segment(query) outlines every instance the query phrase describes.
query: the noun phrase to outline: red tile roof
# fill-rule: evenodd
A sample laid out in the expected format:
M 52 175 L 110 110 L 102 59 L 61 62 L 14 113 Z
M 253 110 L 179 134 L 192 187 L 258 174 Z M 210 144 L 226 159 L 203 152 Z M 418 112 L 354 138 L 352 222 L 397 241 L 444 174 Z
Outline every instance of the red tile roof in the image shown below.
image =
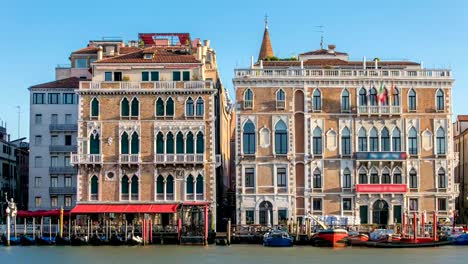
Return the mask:
M 468 121 L 468 115 L 458 115 L 457 117 L 457 121 L 465 122 Z
M 171 47 L 166 48 L 154 47 L 143 49 L 137 51 L 113 57 L 105 58 L 102 60 L 94 62 L 98 64 L 101 63 L 201 63 L 192 55 L 184 53 L 180 50 L 171 50 Z M 145 53 L 154 53 L 152 59 L 145 59 L 144 56 Z
M 86 47 L 72 52 L 72 54 L 93 54 L 97 53 L 98 49 L 97 47 L 93 46 L 88 46 Z
M 64 79 L 54 81 L 31 86 L 31 88 L 78 88 L 79 86 L 79 82 L 84 80 L 77 77 L 72 77 Z

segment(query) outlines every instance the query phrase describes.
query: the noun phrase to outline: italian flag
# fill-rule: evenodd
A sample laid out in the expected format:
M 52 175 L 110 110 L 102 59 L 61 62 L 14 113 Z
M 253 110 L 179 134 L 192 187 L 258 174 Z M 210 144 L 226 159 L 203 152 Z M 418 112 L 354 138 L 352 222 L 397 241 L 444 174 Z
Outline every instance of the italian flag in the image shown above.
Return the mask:
M 384 89 L 383 82 L 381 82 L 381 86 L 380 86 L 378 98 L 381 103 L 385 103 L 386 99 L 386 90 Z

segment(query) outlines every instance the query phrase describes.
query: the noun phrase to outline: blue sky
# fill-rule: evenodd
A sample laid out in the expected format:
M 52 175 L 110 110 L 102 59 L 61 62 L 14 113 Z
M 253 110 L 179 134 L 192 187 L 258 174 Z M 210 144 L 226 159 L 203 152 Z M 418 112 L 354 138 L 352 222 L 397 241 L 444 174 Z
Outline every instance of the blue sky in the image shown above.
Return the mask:
M 264 15 L 268 13 L 270 33 L 275 54 L 282 58 L 319 48 L 320 36 L 315 26 L 325 25 L 325 44 L 333 43 L 337 46 L 337 50 L 347 52 L 352 59 L 372 58 L 391 59 L 409 59 L 417 62 L 422 61 L 427 68 L 451 67 L 456 81 L 453 92 L 454 115 L 468 113 L 467 95 L 468 79 L 467 73 L 468 69 L 466 50 L 468 46 L 468 1 L 408 1 L 396 0 L 383 2 L 377 1 L 243 1 L 135 1 L 44 1 L 9 1 L 0 7 L 0 53 L 2 59 L 0 63 L 0 87 L 2 91 L 0 98 L 0 119 L 7 122 L 12 137 L 17 137 L 17 105 L 21 106 L 21 136 L 28 136 L 29 108 L 29 96 L 27 88 L 32 85 L 54 80 L 54 69 L 57 64 L 67 63 L 71 51 L 84 47 L 90 39 L 99 39 L 103 37 L 118 36 L 125 40 L 136 40 L 138 32 L 189 32 L 193 38 L 210 39 L 212 47 L 217 51 L 218 62 L 224 85 L 232 92 L 233 69 L 237 67 L 248 67 L 251 55 L 257 57 L 262 36 Z

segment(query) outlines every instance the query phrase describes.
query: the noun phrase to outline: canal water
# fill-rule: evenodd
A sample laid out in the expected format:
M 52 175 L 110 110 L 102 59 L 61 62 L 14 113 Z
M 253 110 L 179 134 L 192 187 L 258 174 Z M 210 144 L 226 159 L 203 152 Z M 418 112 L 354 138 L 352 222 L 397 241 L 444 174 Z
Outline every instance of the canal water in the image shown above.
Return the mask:
M 277 264 L 291 264 L 298 263 L 303 264 L 322 263 L 326 264 L 341 263 L 361 264 L 370 263 L 386 264 L 425 263 L 441 263 L 448 264 L 467 263 L 468 255 L 468 247 L 447 246 L 438 248 L 393 249 L 355 248 L 320 248 L 305 246 L 299 246 L 291 248 L 266 248 L 259 245 L 233 245 L 228 247 L 214 246 L 201 247 L 197 246 L 171 246 L 124 247 L 112 247 L 108 246 L 96 247 L 34 247 L 0 247 L 0 263 L 16 263 L 50 264 L 57 263 L 64 264 L 85 263 L 89 264 L 96 263 L 102 264 L 107 263 L 123 263 L 127 264 L 148 263 L 174 263 L 178 264 L 187 263 L 193 264 L 197 263 L 236 264 L 262 263 Z

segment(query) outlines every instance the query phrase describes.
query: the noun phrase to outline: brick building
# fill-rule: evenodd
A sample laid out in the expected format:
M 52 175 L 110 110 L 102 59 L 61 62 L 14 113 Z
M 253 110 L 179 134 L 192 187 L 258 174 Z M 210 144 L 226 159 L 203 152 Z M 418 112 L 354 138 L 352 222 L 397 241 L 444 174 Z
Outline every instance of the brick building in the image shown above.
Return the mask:
M 452 103 L 451 92 L 453 81 L 450 69 L 428 70 L 418 63 L 407 61 L 365 61 L 350 61 L 347 53 L 337 51 L 334 45 L 301 54 L 296 58 L 282 60 L 274 57 L 267 26 L 258 61 L 246 69 L 236 69 L 233 81 L 235 88 L 237 106 L 236 121 L 236 182 L 237 224 L 278 224 L 309 213 L 323 218 L 330 223 L 352 223 L 388 225 L 401 222 L 403 213 L 436 211 L 441 218 L 447 218 L 455 207 L 455 199 L 458 194 L 458 185 L 454 183 L 454 170 L 455 160 L 452 141 Z
M 455 169 L 455 181 L 459 184 L 460 194 L 458 199 L 456 208 L 458 212 L 458 221 L 462 223 L 468 223 L 468 172 L 467 168 L 468 164 L 468 115 L 458 115 L 456 121 L 453 125 L 454 129 L 454 149 L 459 161 L 458 165 Z

